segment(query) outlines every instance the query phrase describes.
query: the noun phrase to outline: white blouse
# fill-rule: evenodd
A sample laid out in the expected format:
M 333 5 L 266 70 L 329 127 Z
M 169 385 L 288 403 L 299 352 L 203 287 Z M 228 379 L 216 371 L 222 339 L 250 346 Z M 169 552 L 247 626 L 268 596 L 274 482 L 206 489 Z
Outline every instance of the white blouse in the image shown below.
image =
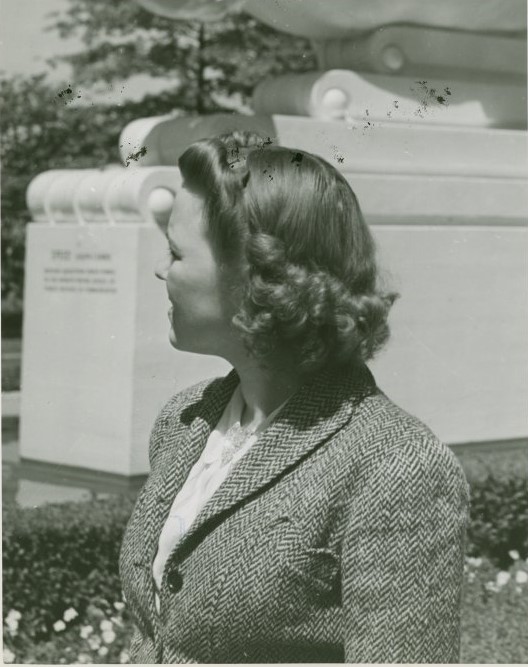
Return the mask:
M 264 419 L 256 428 L 247 429 L 240 426 L 244 403 L 239 384 L 235 390 L 218 423 L 210 435 L 201 455 L 191 470 L 182 488 L 175 498 L 168 516 L 160 534 L 157 553 L 153 563 L 153 576 L 156 588 L 156 606 L 159 614 L 159 594 L 164 568 L 170 555 L 205 505 L 226 478 L 233 467 L 247 452 L 256 441 L 259 435 L 273 420 L 284 405 L 286 401 Z

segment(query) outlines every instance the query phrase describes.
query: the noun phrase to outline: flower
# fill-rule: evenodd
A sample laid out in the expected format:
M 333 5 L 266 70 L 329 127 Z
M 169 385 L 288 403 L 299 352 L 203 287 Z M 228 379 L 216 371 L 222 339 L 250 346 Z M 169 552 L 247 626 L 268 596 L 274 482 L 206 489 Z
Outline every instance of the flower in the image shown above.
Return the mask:
M 116 633 L 111 630 L 107 630 L 102 633 L 102 638 L 104 642 L 108 644 L 113 642 L 116 638 Z
M 6 621 L 9 620 L 19 621 L 22 617 L 21 613 L 17 610 L 13 609 L 11 609 L 8 613 L 6 617 Z
M 113 625 L 111 621 L 106 619 L 106 620 L 101 621 L 100 626 L 101 631 L 112 631 L 113 629 Z
M 104 618 L 104 612 L 96 607 L 95 605 L 91 604 L 87 606 L 87 612 L 88 616 L 92 617 L 95 619 L 100 619 Z
M 499 587 L 501 587 L 508 583 L 509 579 L 510 581 L 510 576 L 509 572 L 503 571 L 499 571 L 497 574 L 496 578 L 496 582 Z
M 75 619 L 78 615 L 78 612 L 73 608 L 71 607 L 64 611 L 63 618 L 65 622 L 69 622 Z
M 18 628 L 18 621 L 17 621 L 13 619 L 6 619 L 6 624 L 8 631 L 8 633 L 12 636 L 16 636 Z
M 475 579 L 475 574 L 474 572 L 470 572 L 468 575 L 468 580 L 471 584 Z
M 517 571 L 515 579 L 518 584 L 522 584 L 527 582 L 528 580 L 528 574 L 526 571 L 520 570 L 518 571 Z
M 91 663 L 91 658 L 88 654 L 84 653 L 80 653 L 78 657 L 78 662 L 82 664 L 87 664 Z
M 90 625 L 85 625 L 87 626 L 82 626 L 80 630 L 80 634 L 81 638 L 86 639 L 93 633 L 93 627 Z
M 87 641 L 89 646 L 92 650 L 96 650 L 100 648 L 101 644 L 101 640 L 99 636 L 95 635 L 94 635 L 90 637 L 89 637 Z
M 478 557 L 466 557 L 466 562 L 474 567 L 480 567 L 482 563 L 482 558 Z
M 59 632 L 65 630 L 66 626 L 64 622 L 65 621 L 59 620 L 53 624 L 53 629 L 57 632 Z
M 114 624 L 120 627 L 123 627 L 123 623 L 121 619 L 117 617 L 112 616 L 110 619 L 112 622 Z
M 516 550 L 512 550 L 508 552 L 508 554 L 512 560 L 519 560 L 520 557 L 518 551 Z
M 498 590 L 497 584 L 494 582 L 486 582 L 484 585 L 485 589 L 490 592 L 497 592 Z
M 5 625 L 7 626 L 8 632 L 11 636 L 15 636 L 17 633 L 19 622 L 22 616 L 20 612 L 14 609 L 11 609 L 6 616 L 5 621 Z
M 118 611 L 119 611 L 123 610 L 125 606 L 124 602 L 116 601 L 113 606 Z
M 103 657 L 107 655 L 108 653 L 108 648 L 105 646 L 101 646 L 98 651 L 98 655 Z
M 14 653 L 8 648 L 4 646 L 3 651 L 3 662 L 6 663 L 12 663 L 15 661 L 16 657 Z
M 121 664 L 125 664 L 129 663 L 130 657 L 127 651 L 123 650 L 119 655 L 119 661 Z

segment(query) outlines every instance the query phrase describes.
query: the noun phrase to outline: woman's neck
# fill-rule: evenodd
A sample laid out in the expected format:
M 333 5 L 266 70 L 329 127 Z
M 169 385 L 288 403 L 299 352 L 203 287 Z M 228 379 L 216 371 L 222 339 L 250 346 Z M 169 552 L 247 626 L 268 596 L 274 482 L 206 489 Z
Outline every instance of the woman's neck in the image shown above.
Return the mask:
M 285 366 L 279 368 L 263 368 L 255 359 L 249 359 L 234 366 L 240 378 L 240 389 L 246 406 L 243 412 L 241 422 L 241 426 L 250 426 L 258 424 L 287 400 L 291 396 L 295 393 L 306 380 L 306 376 L 296 369 L 289 368 Z

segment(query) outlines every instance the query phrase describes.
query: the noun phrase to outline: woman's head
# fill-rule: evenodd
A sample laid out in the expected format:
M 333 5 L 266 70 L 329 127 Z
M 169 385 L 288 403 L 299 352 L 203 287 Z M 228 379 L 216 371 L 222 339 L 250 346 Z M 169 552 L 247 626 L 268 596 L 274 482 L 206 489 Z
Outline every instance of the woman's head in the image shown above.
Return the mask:
M 303 151 L 276 146 L 252 133 L 237 132 L 230 135 L 196 142 L 180 157 L 179 164 L 186 189 L 203 204 L 203 222 L 219 271 L 220 280 L 231 288 L 231 303 L 236 305 L 229 318 L 251 354 L 264 360 L 285 355 L 307 371 L 329 364 L 370 358 L 388 337 L 387 314 L 395 296 L 379 292 L 373 239 L 364 221 L 354 193 L 340 172 L 321 158 Z

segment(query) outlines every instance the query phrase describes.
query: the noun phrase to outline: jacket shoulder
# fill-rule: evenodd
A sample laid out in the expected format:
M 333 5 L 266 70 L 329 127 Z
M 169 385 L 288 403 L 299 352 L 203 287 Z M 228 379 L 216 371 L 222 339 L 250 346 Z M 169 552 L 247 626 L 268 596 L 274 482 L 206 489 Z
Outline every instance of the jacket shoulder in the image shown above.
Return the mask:
M 361 440 L 359 456 L 364 460 L 368 467 L 382 465 L 397 469 L 405 470 L 405 476 L 412 476 L 416 474 L 438 475 L 451 477 L 464 486 L 466 485 L 465 475 L 461 465 L 453 451 L 438 438 L 426 424 L 394 403 L 381 390 L 366 399 L 362 408 L 369 413 L 368 426 Z

